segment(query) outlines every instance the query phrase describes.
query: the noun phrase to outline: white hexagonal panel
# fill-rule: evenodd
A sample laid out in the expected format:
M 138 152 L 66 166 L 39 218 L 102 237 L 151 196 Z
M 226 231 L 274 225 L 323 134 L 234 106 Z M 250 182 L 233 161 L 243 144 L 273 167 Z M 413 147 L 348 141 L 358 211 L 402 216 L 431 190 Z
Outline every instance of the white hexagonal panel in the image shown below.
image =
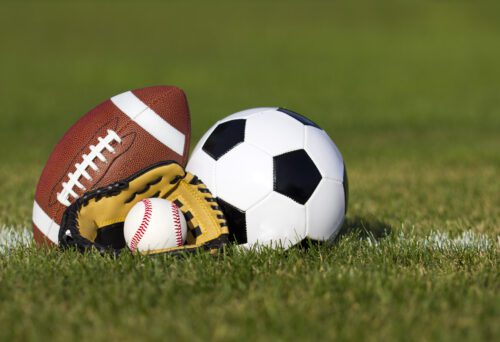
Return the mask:
M 306 224 L 305 207 L 280 194 L 273 192 L 267 197 L 255 206 L 246 211 L 247 235 L 248 243 L 244 245 L 245 247 L 266 246 L 282 247 L 287 248 L 301 241 L 306 235 Z
M 342 181 L 344 169 L 343 160 L 341 153 L 325 131 L 311 126 L 306 126 L 305 131 L 305 149 L 313 161 L 324 178 L 327 178 L 335 180 Z
M 323 179 L 309 200 L 306 204 L 307 222 L 307 237 L 317 240 L 324 241 L 336 236 L 342 225 L 345 214 L 345 204 L 343 184 L 339 181 L 327 179 Z
M 251 116 L 256 113 L 263 112 L 276 109 L 276 107 L 258 107 L 256 108 L 248 109 L 237 112 L 230 115 L 220 120 L 217 124 L 219 124 L 228 121 L 238 119 L 245 119 Z
M 271 110 L 253 115 L 247 119 L 245 141 L 261 148 L 273 156 L 303 148 L 304 144 L 304 124 L 286 114 L 275 110 Z
M 190 158 L 186 167 L 186 170 L 194 174 L 200 178 L 205 184 L 215 197 L 217 195 L 217 191 L 215 175 L 216 167 L 216 161 L 200 148 L 196 148 L 192 154 Z
M 233 149 L 220 158 L 216 164 L 216 186 L 217 196 L 234 206 L 242 210 L 246 210 L 270 193 L 273 188 L 273 170 L 272 157 L 261 150 L 249 144 L 243 143 L 238 145 Z

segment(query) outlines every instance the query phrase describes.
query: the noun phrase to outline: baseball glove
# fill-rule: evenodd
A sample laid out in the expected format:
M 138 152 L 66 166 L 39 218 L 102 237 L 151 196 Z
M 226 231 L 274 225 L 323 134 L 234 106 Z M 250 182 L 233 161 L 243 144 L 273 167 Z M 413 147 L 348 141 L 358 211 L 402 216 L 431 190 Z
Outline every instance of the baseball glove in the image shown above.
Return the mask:
M 126 215 L 135 204 L 146 198 L 163 198 L 175 203 L 184 214 L 188 227 L 187 244 L 183 246 L 150 251 L 143 254 L 181 254 L 203 250 L 215 254 L 228 243 L 228 230 L 226 220 L 215 199 L 203 183 L 195 175 L 185 172 L 180 165 L 172 161 L 167 161 L 152 166 L 137 173 L 129 178 L 89 192 L 85 194 L 68 207 L 64 213 L 59 234 L 59 244 L 63 249 L 73 247 L 83 252 L 92 249 L 96 249 L 100 252 L 118 254 L 120 250 L 126 246 L 123 234 L 123 228 Z

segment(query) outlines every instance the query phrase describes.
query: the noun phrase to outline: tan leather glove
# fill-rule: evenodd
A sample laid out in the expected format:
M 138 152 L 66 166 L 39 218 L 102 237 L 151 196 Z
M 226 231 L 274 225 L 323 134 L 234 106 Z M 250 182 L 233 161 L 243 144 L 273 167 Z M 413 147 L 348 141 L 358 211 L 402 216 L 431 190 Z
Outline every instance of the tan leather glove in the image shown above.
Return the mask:
M 91 191 L 85 194 L 65 210 L 59 233 L 59 243 L 62 248 L 75 247 L 81 251 L 96 249 L 102 253 L 111 252 L 117 254 L 125 245 L 123 234 L 123 227 L 126 215 L 135 204 L 146 198 L 164 198 L 176 204 L 185 216 L 188 226 L 187 244 L 183 246 L 151 251 L 143 254 L 162 254 L 166 253 L 175 254 L 205 250 L 215 253 L 228 244 L 228 230 L 225 218 L 216 201 L 204 184 L 196 176 L 185 172 L 180 165 L 172 161 L 168 161 L 151 166 L 124 180 L 96 190 Z

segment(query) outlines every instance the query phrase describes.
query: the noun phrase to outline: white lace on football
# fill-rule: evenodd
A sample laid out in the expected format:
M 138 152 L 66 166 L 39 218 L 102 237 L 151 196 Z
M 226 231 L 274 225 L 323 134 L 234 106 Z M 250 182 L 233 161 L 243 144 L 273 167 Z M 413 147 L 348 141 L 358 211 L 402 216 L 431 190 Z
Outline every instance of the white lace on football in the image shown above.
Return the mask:
M 79 196 L 75 190 L 75 186 L 79 189 L 85 191 L 86 189 L 80 182 L 81 176 L 92 182 L 92 178 L 87 170 L 90 168 L 94 171 L 100 171 L 96 164 L 96 158 L 102 162 L 107 162 L 107 160 L 103 153 L 105 150 L 113 154 L 115 153 L 115 149 L 110 145 L 114 142 L 121 143 L 121 139 L 115 131 L 107 129 L 107 135 L 103 138 L 99 136 L 97 145 L 89 145 L 90 153 L 82 155 L 83 162 L 75 164 L 75 171 L 72 173 L 68 173 L 68 181 L 62 183 L 62 191 L 57 194 L 57 198 L 60 203 L 66 206 L 71 204 L 69 200 L 70 196 L 76 200 Z

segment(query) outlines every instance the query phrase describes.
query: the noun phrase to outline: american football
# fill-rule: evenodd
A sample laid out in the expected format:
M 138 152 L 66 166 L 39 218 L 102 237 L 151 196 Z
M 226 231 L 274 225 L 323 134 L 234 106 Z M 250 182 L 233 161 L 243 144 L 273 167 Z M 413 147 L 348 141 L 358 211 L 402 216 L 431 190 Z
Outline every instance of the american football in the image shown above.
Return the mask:
M 33 237 L 38 244 L 58 244 L 58 235 L 62 217 L 66 208 L 84 193 L 107 185 L 125 178 L 152 164 L 165 160 L 173 160 L 182 165 L 186 164 L 188 154 L 191 129 L 190 116 L 187 99 L 183 91 L 175 86 L 155 86 L 125 92 L 110 98 L 89 111 L 69 129 L 56 146 L 46 163 L 37 185 L 33 210 Z

